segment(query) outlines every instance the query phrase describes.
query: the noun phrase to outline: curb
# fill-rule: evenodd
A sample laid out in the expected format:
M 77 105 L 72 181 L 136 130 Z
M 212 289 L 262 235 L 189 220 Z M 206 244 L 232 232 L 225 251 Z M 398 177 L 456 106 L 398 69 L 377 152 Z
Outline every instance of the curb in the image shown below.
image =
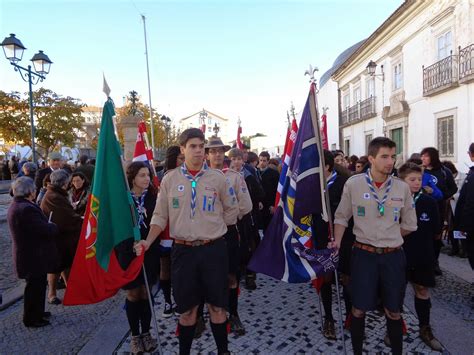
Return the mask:
M 3 301 L 0 305 L 0 311 L 2 311 L 6 309 L 18 301 L 23 298 L 24 289 L 25 285 L 25 283 L 22 279 L 21 285 L 17 286 L 12 289 L 8 290 L 3 294 L 2 295 Z

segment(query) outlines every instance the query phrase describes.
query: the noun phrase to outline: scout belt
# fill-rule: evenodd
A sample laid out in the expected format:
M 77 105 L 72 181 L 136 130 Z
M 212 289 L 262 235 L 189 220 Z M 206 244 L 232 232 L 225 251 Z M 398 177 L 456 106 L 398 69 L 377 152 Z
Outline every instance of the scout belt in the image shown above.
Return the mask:
M 359 249 L 367 251 L 371 253 L 378 254 L 385 254 L 397 251 L 401 249 L 401 247 L 377 247 L 370 245 L 361 243 L 356 241 L 357 242 L 354 242 L 353 246 Z
M 175 238 L 174 243 L 177 244 L 192 247 L 194 247 L 206 245 L 213 243 L 221 239 L 223 237 L 218 238 L 213 240 L 202 240 L 188 241 L 176 239 Z

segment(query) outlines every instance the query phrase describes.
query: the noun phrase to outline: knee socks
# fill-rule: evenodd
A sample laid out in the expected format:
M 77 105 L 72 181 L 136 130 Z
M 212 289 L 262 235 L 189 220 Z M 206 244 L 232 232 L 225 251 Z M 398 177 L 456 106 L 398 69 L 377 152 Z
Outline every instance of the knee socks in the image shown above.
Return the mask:
M 403 336 L 402 325 L 402 319 L 394 320 L 386 317 L 387 325 L 387 330 L 391 345 L 392 353 L 396 355 L 401 355 L 402 353 Z
M 332 288 L 331 283 L 324 283 L 321 288 L 321 296 L 324 309 L 325 313 L 325 318 L 331 320 L 333 320 L 332 311 Z
M 164 296 L 165 302 L 170 304 L 172 303 L 171 298 L 171 282 L 168 278 L 168 280 L 160 280 L 160 285 Z
M 144 300 L 141 300 L 142 307 L 142 311 L 140 320 L 141 328 L 142 333 L 148 333 L 150 329 L 150 327 L 152 315 L 148 299 Z
M 195 324 L 191 326 L 184 326 L 179 323 L 178 322 L 179 340 L 179 355 L 189 355 L 191 350 L 192 343 L 195 332 L 196 324 Z
M 229 314 L 235 316 L 239 315 L 238 314 L 237 310 L 238 308 L 238 289 L 236 288 L 232 289 L 231 287 L 229 290 Z
M 422 299 L 418 298 L 415 296 L 414 302 L 415 308 L 419 321 L 419 325 L 420 327 L 431 324 L 430 323 L 430 314 L 431 302 L 429 298 L 427 299 Z
M 218 354 L 223 354 L 228 353 L 228 348 L 227 327 L 227 321 L 224 322 L 219 324 L 218 324 L 211 322 L 210 321 L 212 331 L 216 344 L 218 352 Z
M 138 336 L 140 333 L 140 321 L 142 310 L 142 306 L 141 301 L 136 302 L 132 302 L 127 299 L 126 300 L 126 312 L 132 335 L 133 336 Z
M 354 354 L 359 355 L 363 354 L 362 353 L 363 345 L 363 341 L 365 326 L 365 316 L 359 318 L 352 315 L 351 325 L 350 329 L 351 335 L 351 340 Z
M 347 286 L 343 286 L 343 296 L 345 305 L 346 313 L 346 319 L 351 313 L 352 305 L 349 287 Z

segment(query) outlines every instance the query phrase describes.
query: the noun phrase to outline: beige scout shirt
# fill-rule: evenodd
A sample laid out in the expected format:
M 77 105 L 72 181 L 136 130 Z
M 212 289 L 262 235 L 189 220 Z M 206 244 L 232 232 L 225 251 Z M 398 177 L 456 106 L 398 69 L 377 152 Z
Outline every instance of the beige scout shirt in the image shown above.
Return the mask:
M 232 169 L 228 169 L 224 171 L 228 185 L 232 188 L 236 195 L 239 207 L 238 215 L 232 218 L 232 224 L 237 224 L 237 218 L 240 219 L 245 215 L 252 211 L 252 203 L 250 195 L 248 191 L 246 183 L 242 175 L 238 172 Z
M 417 228 L 417 219 L 412 196 L 408 185 L 400 179 L 393 177 L 391 190 L 385 203 L 385 211 L 384 216 L 380 216 L 377 203 L 374 198 L 370 190 L 366 180 L 365 174 L 359 174 L 349 178 L 345 184 L 341 201 L 336 211 L 334 223 L 347 227 L 350 218 L 354 217 L 354 225 L 353 232 L 358 242 L 371 245 L 377 247 L 400 247 L 403 243 L 403 239 L 401 235 L 400 228 L 410 231 L 415 231 Z M 388 179 L 380 188 L 374 187 L 381 201 L 384 196 Z
M 227 231 L 227 225 L 231 225 L 233 216 L 238 215 L 239 207 L 235 195 L 231 195 L 224 175 L 221 171 L 209 168 L 198 180 L 196 187 L 196 205 L 194 218 L 191 218 L 191 182 L 183 175 L 180 166 L 165 175 L 162 181 L 151 223 L 157 225 L 164 230 L 169 220 L 170 234 L 173 238 L 187 241 L 204 240 L 212 240 L 223 236 Z

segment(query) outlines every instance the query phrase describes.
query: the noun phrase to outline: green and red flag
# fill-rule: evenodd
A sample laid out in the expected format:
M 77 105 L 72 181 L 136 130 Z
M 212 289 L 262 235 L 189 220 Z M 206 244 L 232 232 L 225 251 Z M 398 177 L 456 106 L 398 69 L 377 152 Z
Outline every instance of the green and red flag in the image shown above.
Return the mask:
M 140 240 L 140 233 L 136 221 L 136 208 L 128 188 L 122 165 L 121 150 L 114 130 L 113 117 L 115 113 L 112 101 L 108 100 L 104 105 L 101 124 L 91 198 L 88 202 L 80 237 L 74 260 L 70 274 L 64 300 L 64 305 L 75 305 L 96 303 L 115 295 L 121 287 L 135 279 L 141 269 L 143 263 L 144 253 L 139 257 L 135 257 L 125 270 L 120 266 L 115 253 L 114 247 L 128 238 Z

